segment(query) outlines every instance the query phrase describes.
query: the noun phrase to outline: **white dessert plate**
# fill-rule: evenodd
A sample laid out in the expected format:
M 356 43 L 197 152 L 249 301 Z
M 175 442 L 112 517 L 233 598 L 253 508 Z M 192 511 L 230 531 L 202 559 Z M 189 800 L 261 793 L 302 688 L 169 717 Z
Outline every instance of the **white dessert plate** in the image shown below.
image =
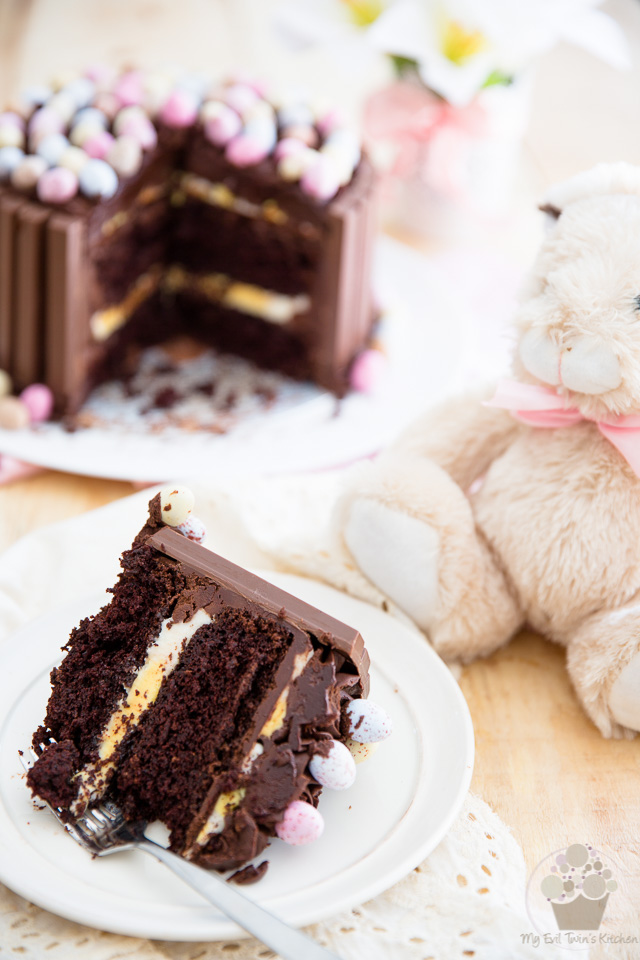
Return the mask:
M 374 273 L 376 293 L 387 314 L 381 335 L 390 362 L 388 375 L 374 395 L 353 394 L 338 404 L 334 396 L 309 385 L 288 384 L 270 409 L 251 407 L 226 434 L 218 435 L 210 432 L 179 430 L 156 432 L 152 415 L 142 419 L 128 409 L 129 426 L 122 429 L 95 427 L 68 432 L 58 423 L 45 424 L 35 430 L 0 431 L 0 453 L 45 467 L 86 475 L 134 481 L 162 482 L 178 473 L 195 478 L 252 472 L 266 474 L 300 472 L 339 466 L 373 454 L 395 437 L 420 411 L 451 392 L 460 366 L 467 322 L 457 291 L 451 292 L 438 275 L 438 268 L 415 250 L 383 236 L 378 243 Z
M 315 581 L 269 572 L 261 575 L 361 630 L 373 660 L 371 694 L 392 715 L 395 733 L 359 768 L 355 785 L 345 792 L 324 791 L 319 806 L 325 820 L 325 833 L 315 844 L 295 849 L 275 839 L 256 863 L 267 857 L 271 866 L 261 882 L 243 890 L 291 924 L 301 926 L 327 918 L 378 895 L 416 867 L 440 842 L 461 808 L 471 778 L 474 750 L 473 730 L 467 705 L 451 673 L 418 633 L 379 610 Z M 39 906 L 69 919 L 119 934 L 180 941 L 220 940 L 242 937 L 243 933 L 161 865 L 138 851 L 95 860 L 75 844 L 49 812 L 33 805 L 19 761 L 18 749 L 27 750 L 32 733 L 42 721 L 49 692 L 49 674 L 72 627 L 84 616 L 97 611 L 107 597 L 87 597 L 31 623 L 13 637 L 0 657 L 0 881 Z

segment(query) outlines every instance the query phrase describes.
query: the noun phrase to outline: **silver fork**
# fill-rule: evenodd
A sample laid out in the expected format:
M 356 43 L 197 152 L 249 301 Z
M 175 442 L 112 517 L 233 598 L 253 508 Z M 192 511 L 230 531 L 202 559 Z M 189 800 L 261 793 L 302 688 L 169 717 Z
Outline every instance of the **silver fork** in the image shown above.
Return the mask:
M 216 875 L 185 860 L 145 836 L 146 821 L 127 822 L 117 804 L 106 800 L 74 821 L 64 822 L 61 809 L 45 804 L 73 839 L 93 856 L 103 856 L 131 849 L 142 850 L 164 864 L 208 901 L 285 960 L 340 960 L 335 955 L 263 908 Z M 28 759 L 20 753 L 21 764 L 27 773 L 39 755 L 31 748 Z M 39 744 L 43 751 L 48 744 Z

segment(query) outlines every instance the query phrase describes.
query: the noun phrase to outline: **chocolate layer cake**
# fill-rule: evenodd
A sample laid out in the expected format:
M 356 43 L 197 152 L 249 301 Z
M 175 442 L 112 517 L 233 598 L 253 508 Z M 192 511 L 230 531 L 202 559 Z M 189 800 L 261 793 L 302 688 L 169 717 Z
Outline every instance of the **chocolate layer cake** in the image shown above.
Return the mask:
M 356 761 L 391 729 L 385 715 L 368 700 L 368 658 L 360 633 L 202 547 L 199 521 L 188 517 L 190 493 L 183 488 L 166 488 L 150 502 L 149 520 L 121 559 L 122 570 L 110 603 L 71 632 L 62 664 L 51 672 L 52 691 L 43 725 L 34 733 L 33 744 L 40 756 L 27 777 L 33 794 L 74 817 L 106 797 L 116 802 L 129 820 L 160 820 L 169 827 L 172 849 L 204 866 L 222 870 L 239 867 L 261 852 L 274 834 L 295 845 L 318 837 L 323 821 L 316 809 L 322 784 L 338 790 L 352 785 Z
M 37 380 L 53 388 L 58 413 L 76 411 L 92 386 L 106 379 L 130 374 L 140 348 L 185 334 L 222 351 L 235 353 L 299 379 L 310 379 L 340 395 L 346 390 L 350 365 L 367 344 L 372 329 L 371 262 L 374 228 L 374 174 L 354 135 L 333 112 L 313 109 L 294 95 L 271 103 L 259 85 L 245 81 L 207 87 L 200 79 L 129 72 L 116 76 L 91 73 L 55 90 L 32 90 L 14 110 L 0 114 L 0 367 L 9 371 L 18 390 Z

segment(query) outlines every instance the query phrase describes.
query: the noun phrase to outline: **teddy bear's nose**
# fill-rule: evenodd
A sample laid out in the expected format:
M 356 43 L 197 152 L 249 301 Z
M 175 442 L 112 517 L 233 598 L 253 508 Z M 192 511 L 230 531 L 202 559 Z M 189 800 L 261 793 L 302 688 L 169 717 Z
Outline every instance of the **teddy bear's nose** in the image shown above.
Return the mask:
M 602 394 L 618 387 L 622 378 L 618 359 L 610 346 L 586 335 L 578 335 L 560 345 L 544 329 L 531 328 L 522 337 L 519 348 L 520 357 L 527 370 L 542 382 L 555 386 L 561 384 L 572 391 L 592 395 Z

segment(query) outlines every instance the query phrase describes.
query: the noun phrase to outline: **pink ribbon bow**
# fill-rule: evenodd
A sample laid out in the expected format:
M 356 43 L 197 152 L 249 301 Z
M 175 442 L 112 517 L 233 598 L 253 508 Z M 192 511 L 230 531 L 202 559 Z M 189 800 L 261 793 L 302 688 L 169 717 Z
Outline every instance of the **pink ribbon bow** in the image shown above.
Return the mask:
M 613 415 L 604 419 L 591 418 L 582 414 L 577 408 L 565 406 L 563 399 L 551 388 L 504 379 L 498 383 L 494 397 L 484 405 L 509 410 L 515 418 L 534 427 L 547 428 L 558 428 L 572 426 L 587 420 L 594 422 L 602 434 L 622 455 L 632 468 L 636 475 L 640 477 L 640 415 Z
M 419 170 L 432 185 L 453 193 L 460 191 L 465 177 L 465 143 L 471 138 L 482 136 L 486 132 L 487 120 L 484 110 L 476 100 L 465 107 L 455 107 L 420 86 L 405 82 L 398 82 L 372 95 L 366 105 L 364 115 L 364 135 L 372 140 L 386 140 L 392 142 L 397 148 L 392 174 L 400 178 L 409 177 Z M 425 154 L 424 145 L 429 143 L 429 149 Z

